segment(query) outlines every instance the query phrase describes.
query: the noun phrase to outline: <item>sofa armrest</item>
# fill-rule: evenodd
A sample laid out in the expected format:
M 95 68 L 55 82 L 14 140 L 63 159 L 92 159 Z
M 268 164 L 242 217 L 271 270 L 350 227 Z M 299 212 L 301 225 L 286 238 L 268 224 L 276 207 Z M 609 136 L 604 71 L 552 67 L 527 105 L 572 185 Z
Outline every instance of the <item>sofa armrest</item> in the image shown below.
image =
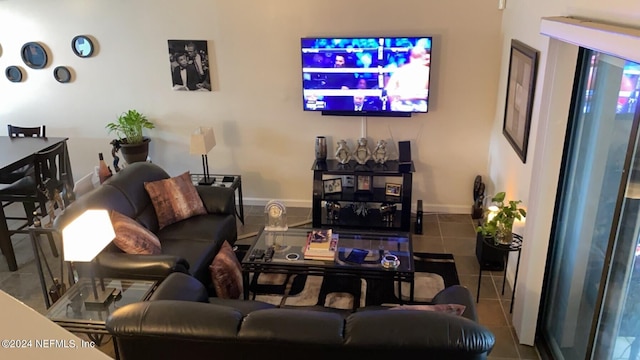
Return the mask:
M 174 272 L 179 272 L 188 273 L 189 265 L 186 260 L 172 255 L 141 255 L 120 253 L 104 252 L 100 253 L 97 259 L 99 264 L 100 275 L 104 277 L 135 279 L 155 280 L 162 281 L 170 274 Z
M 189 275 L 182 273 L 172 273 L 159 285 L 150 298 L 149 301 L 165 300 L 178 300 L 208 303 L 208 292 L 201 282 Z
M 227 187 L 209 186 L 196 186 L 198 193 L 201 198 L 208 213 L 213 214 L 226 214 L 235 215 L 235 191 L 231 188 Z
M 434 304 L 457 304 L 464 305 L 466 308 L 462 316 L 477 322 L 478 320 L 475 304 L 473 297 L 469 290 L 467 288 L 460 285 L 454 285 L 444 289 L 435 295 L 431 302 Z

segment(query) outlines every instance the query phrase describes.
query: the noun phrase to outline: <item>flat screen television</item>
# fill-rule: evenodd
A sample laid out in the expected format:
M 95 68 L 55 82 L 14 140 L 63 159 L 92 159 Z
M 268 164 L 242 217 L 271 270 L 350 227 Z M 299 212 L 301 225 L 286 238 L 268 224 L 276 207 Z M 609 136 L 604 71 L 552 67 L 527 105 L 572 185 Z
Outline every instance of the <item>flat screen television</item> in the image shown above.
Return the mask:
M 304 111 L 320 111 L 325 115 L 386 116 L 409 116 L 413 113 L 427 113 L 429 106 L 430 74 L 432 38 L 427 36 L 421 37 L 310 37 L 301 39 L 303 106 Z

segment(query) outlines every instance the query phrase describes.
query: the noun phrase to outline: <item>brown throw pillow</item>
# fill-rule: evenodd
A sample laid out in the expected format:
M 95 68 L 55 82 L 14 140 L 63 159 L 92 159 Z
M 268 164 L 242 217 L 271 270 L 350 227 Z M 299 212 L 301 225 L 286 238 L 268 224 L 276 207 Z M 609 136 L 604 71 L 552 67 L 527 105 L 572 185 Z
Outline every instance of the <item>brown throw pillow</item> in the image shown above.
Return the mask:
M 189 172 L 186 172 L 179 176 L 153 182 L 145 182 L 144 186 L 150 197 L 156 212 L 159 224 L 159 229 L 179 221 L 189 218 L 193 216 L 207 213 L 201 198 L 191 180 Z
M 458 304 L 437 304 L 433 305 L 406 305 L 396 306 L 389 309 L 392 310 L 412 310 L 433 311 L 442 312 L 460 316 L 466 308 L 466 306 Z
M 126 253 L 131 254 L 161 254 L 161 244 L 157 236 L 136 221 L 116 211 L 111 210 L 110 216 L 116 236 L 113 241 L 117 247 Z
M 232 299 L 239 299 L 243 294 L 243 282 L 242 271 L 240 263 L 230 244 L 225 240 L 223 245 L 210 266 L 211 276 L 216 293 L 219 298 Z

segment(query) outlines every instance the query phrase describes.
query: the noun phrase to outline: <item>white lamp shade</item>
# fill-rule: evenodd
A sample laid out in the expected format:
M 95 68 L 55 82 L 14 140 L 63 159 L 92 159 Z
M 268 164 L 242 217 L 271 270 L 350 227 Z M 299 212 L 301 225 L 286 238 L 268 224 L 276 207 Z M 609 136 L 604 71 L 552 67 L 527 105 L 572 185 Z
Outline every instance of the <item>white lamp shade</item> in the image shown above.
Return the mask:
M 195 155 L 203 155 L 208 154 L 211 150 L 216 144 L 214 132 L 211 127 L 200 127 L 191 135 L 190 148 L 190 154 Z
M 115 237 L 115 232 L 109 214 L 107 210 L 87 210 L 63 229 L 62 231 L 64 258 L 67 261 L 82 262 L 91 262 Z

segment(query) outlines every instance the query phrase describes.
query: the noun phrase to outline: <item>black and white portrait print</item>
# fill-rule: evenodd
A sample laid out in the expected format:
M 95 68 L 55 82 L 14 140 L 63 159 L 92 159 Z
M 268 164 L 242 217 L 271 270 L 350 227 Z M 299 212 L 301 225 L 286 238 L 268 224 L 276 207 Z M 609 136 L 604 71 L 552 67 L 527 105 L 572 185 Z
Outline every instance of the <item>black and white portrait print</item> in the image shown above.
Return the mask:
M 169 55 L 173 90 L 186 91 L 211 91 L 211 81 L 209 67 L 208 49 L 206 40 L 168 40 Z

